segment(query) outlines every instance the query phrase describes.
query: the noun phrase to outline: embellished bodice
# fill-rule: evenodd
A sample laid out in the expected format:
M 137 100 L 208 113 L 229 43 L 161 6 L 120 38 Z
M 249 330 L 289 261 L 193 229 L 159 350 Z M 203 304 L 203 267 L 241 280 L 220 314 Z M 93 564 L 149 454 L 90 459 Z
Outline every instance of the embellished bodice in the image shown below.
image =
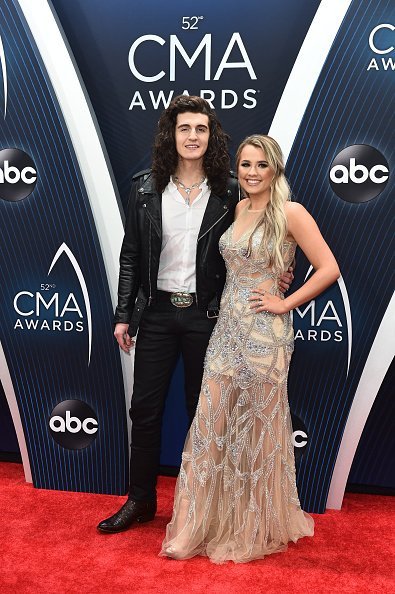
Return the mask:
M 248 229 L 234 242 L 234 222 L 222 236 L 219 243 L 219 249 L 225 261 L 227 269 L 227 284 L 236 283 L 240 291 L 240 298 L 244 295 L 248 297 L 251 290 L 259 284 L 264 283 L 264 289 L 282 297 L 277 288 L 278 273 L 274 271 L 269 265 L 267 258 L 259 249 L 262 239 L 262 231 L 258 228 L 253 235 L 251 245 L 251 251 L 249 248 L 249 240 L 252 229 Z M 292 263 L 295 257 L 296 243 L 289 241 L 284 241 L 283 248 L 284 269 L 286 270 Z
M 251 309 L 249 298 L 253 289 L 258 286 L 266 291 L 283 298 L 283 294 L 278 290 L 278 274 L 269 265 L 267 257 L 259 249 L 262 238 L 262 231 L 258 228 L 253 235 L 250 250 L 249 245 L 250 230 L 242 234 L 236 242 L 233 238 L 234 223 L 220 238 L 219 248 L 227 266 L 227 278 L 221 300 L 220 315 L 209 344 L 206 359 L 206 372 L 221 373 L 238 377 L 244 386 L 253 381 L 256 375 L 267 375 L 268 370 L 277 356 L 278 349 L 283 347 L 287 349 L 289 357 L 293 349 L 293 331 L 292 322 L 289 314 L 276 315 L 265 311 L 257 313 Z M 283 245 L 283 255 L 285 269 L 293 262 L 296 246 L 294 242 L 285 241 Z

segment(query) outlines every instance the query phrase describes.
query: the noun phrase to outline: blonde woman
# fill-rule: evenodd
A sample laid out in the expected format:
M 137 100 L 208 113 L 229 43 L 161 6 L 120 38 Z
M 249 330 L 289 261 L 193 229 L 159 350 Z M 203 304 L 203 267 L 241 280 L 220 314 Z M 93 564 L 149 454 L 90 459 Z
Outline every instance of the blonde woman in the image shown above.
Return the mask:
M 245 139 L 238 149 L 236 158 L 239 182 L 246 197 L 237 205 L 234 222 L 220 239 L 220 250 L 227 266 L 227 279 L 221 302 L 220 315 L 207 350 L 202 387 L 196 414 L 185 444 L 175 495 L 173 517 L 168 526 L 161 554 L 178 559 L 185 559 L 199 554 L 206 555 L 214 562 L 247 562 L 285 549 L 289 541 L 295 542 L 303 536 L 313 536 L 313 519 L 301 510 L 296 486 L 294 457 L 291 439 L 292 429 L 287 394 L 287 377 L 293 346 L 293 332 L 289 311 L 314 298 L 338 278 L 339 270 L 335 259 L 313 219 L 301 204 L 290 202 L 290 191 L 285 177 L 282 153 L 276 141 L 269 136 L 255 135 Z M 301 248 L 316 271 L 301 288 L 285 298 L 279 290 L 276 279 L 293 261 L 297 244 Z

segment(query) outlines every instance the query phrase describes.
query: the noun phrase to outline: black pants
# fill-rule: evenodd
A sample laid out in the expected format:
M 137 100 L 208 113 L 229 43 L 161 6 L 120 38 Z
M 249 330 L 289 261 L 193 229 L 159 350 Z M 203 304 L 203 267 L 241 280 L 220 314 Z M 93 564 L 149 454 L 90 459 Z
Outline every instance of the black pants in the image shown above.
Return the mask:
M 168 299 L 152 305 L 144 311 L 140 326 L 136 344 L 133 393 L 130 414 L 132 425 L 129 497 L 137 501 L 151 501 L 156 499 L 156 484 L 160 455 L 162 418 L 167 390 L 180 353 L 182 354 L 184 365 L 186 405 L 190 423 L 193 419 L 199 396 L 203 371 L 204 358 L 210 336 L 217 319 L 208 319 L 205 311 L 198 310 L 194 302 L 189 308 L 176 308 Z

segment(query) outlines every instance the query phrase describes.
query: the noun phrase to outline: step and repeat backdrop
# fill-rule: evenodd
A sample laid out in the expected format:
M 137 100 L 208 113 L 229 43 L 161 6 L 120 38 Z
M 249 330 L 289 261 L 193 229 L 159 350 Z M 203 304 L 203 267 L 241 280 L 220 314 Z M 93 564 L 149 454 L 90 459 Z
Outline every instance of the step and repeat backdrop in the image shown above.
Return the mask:
M 20 450 L 27 480 L 41 488 L 120 494 L 126 492 L 128 479 L 128 408 L 132 390 L 133 360 L 119 351 L 112 336 L 112 313 L 116 298 L 118 259 L 131 175 L 150 165 L 151 146 L 160 112 L 180 93 L 201 95 L 213 105 L 231 139 L 231 154 L 246 135 L 256 132 L 272 134 L 283 147 L 294 197 L 312 212 L 339 262 L 343 277 L 324 294 L 294 311 L 295 349 L 289 381 L 300 498 L 305 510 L 317 512 L 340 507 L 347 480 L 392 488 L 390 451 L 393 440 L 389 410 L 393 385 L 390 365 L 394 351 L 393 253 L 394 123 L 395 9 L 388 0 L 284 0 L 278 3 L 257 0 L 189 3 L 184 1 L 78 0 L 3 0 L 0 7 L 0 188 L 2 266 L 1 279 L 2 312 L 0 366 L 2 384 L 0 414 L 2 451 Z M 161 464 L 166 467 L 178 467 L 187 425 L 183 399 L 182 361 L 178 365 L 171 384 L 165 412 Z M 312 273 L 308 262 L 298 253 L 294 289 Z

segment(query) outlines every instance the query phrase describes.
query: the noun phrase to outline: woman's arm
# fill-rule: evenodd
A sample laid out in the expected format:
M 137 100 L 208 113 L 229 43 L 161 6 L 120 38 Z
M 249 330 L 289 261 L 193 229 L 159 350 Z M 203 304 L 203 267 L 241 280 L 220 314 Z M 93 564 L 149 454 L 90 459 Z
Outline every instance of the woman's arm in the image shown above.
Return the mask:
M 340 271 L 334 255 L 325 241 L 314 219 L 302 205 L 297 203 L 288 203 L 286 210 L 286 214 L 288 222 L 288 234 L 292 235 L 298 245 L 302 250 L 313 267 L 315 271 L 313 275 L 303 284 L 303 286 L 285 299 L 287 311 L 293 309 L 317 296 L 338 279 L 340 275 Z

